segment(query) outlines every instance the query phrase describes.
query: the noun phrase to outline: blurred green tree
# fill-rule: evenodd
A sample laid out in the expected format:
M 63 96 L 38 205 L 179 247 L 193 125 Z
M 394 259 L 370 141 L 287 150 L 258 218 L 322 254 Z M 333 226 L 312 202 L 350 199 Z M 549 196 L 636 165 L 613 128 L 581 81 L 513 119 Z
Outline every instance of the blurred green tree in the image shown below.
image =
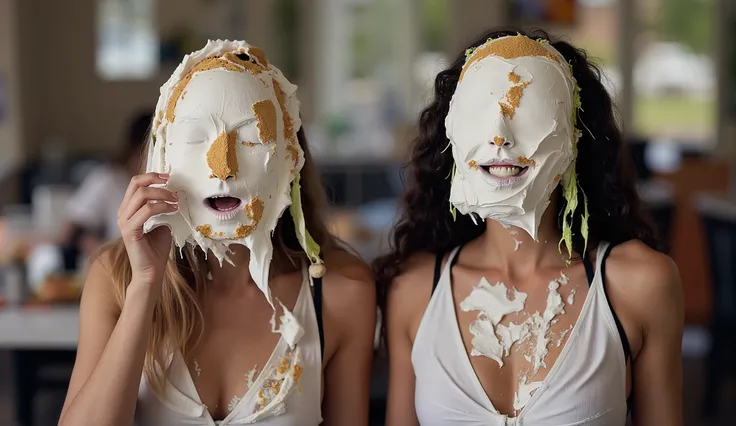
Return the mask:
M 423 51 L 436 52 L 444 52 L 447 46 L 449 21 L 448 0 L 422 0 L 419 2 L 420 30 L 420 46 Z
M 715 20 L 715 12 L 716 0 L 661 0 L 660 11 L 659 30 L 666 40 L 682 43 L 697 53 L 712 54 Z

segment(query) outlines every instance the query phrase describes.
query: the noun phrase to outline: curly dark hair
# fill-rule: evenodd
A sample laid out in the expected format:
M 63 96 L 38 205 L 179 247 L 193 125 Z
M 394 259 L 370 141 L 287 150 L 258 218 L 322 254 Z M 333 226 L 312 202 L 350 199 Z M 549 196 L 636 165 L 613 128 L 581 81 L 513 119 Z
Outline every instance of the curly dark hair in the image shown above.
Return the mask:
M 580 89 L 582 108 L 578 113 L 578 126 L 583 132 L 578 144 L 577 171 L 579 184 L 588 198 L 589 216 L 589 234 L 588 247 L 595 247 L 602 241 L 617 243 L 637 239 L 657 250 L 658 244 L 653 228 L 638 196 L 630 157 L 625 149 L 611 98 L 601 82 L 601 71 L 589 61 L 585 52 L 564 41 L 552 39 L 546 32 L 538 30 L 526 33 L 518 30 L 492 31 L 477 39 L 469 48 L 478 47 L 490 39 L 521 34 L 531 38 L 548 40 L 571 64 L 574 76 Z M 393 279 L 403 272 L 408 259 L 417 252 L 442 253 L 476 238 L 485 231 L 485 223 L 474 224 L 469 216 L 458 215 L 455 221 L 449 212 L 450 176 L 454 160 L 450 150 L 445 149 L 450 142 L 446 136 L 445 119 L 466 58 L 463 50 L 449 68 L 439 73 L 435 80 L 433 101 L 420 113 L 418 137 L 413 142 L 410 159 L 405 167 L 408 177 L 407 186 L 401 202 L 400 214 L 390 239 L 391 249 L 389 253 L 375 260 L 373 264 L 377 281 L 378 301 L 384 311 L 388 289 Z M 583 254 L 585 243 L 580 233 L 574 233 L 582 220 L 583 208 L 578 208 L 573 219 L 573 250 Z M 557 197 L 556 206 L 560 225 L 566 202 L 560 191 L 556 191 Z M 583 195 L 579 190 L 578 205 L 583 206 Z

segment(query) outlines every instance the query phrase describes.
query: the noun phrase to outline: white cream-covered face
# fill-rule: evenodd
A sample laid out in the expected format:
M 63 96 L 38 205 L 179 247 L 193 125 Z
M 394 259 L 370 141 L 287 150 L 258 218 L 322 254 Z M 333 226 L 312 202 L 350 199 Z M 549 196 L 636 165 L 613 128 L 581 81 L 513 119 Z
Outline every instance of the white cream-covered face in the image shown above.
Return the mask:
M 571 119 L 574 109 L 575 82 L 563 57 L 551 45 L 520 36 L 492 39 L 478 48 L 470 55 L 464 67 L 446 118 L 447 136 L 451 142 L 456 169 L 452 183 L 450 201 L 463 214 L 474 214 L 483 219 L 493 219 L 507 225 L 520 227 L 536 240 L 539 222 L 549 202 L 552 191 L 565 178 L 573 158 L 573 145 L 578 138 Z
M 179 209 L 175 213 L 156 216 L 147 222 L 145 228 L 147 232 L 158 226 L 170 227 L 176 245 L 181 247 L 188 243 L 199 246 L 206 252 L 211 251 L 220 261 L 227 260 L 228 246 L 232 244 L 244 245 L 250 249 L 250 273 L 273 306 L 267 283 L 273 249 L 271 235 L 284 210 L 291 204 L 291 184 L 303 166 L 304 154 L 297 140 L 296 131 L 301 125 L 296 89 L 276 68 L 269 64 L 261 51 L 242 42 L 210 41 L 204 49 L 187 56 L 161 90 L 153 134 L 153 142 L 148 161 L 148 171 L 170 174 L 166 188 L 179 194 Z

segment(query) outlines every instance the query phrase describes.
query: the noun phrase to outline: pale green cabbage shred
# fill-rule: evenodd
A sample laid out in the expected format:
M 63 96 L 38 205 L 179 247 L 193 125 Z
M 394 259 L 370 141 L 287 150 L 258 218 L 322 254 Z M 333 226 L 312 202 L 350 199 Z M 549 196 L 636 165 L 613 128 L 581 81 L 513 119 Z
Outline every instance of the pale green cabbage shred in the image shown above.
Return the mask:
M 450 213 L 453 219 L 453 221 L 456 221 L 456 216 L 457 212 L 455 206 L 450 201 Z M 450 178 L 451 180 L 451 185 L 454 180 L 456 169 L 456 165 L 454 162 L 453 164 Z
M 306 228 L 301 198 L 300 174 L 297 174 L 291 188 L 291 199 L 290 212 L 293 219 L 298 240 L 301 246 L 313 264 L 319 264 L 323 263 L 319 256 L 320 254 L 320 246 L 314 240 Z
M 577 128 L 578 112 L 582 111 L 582 107 L 580 93 L 581 89 L 573 78 L 574 84 L 573 110 L 571 116 L 571 123 L 574 130 L 576 140 L 573 145 L 573 158 L 569 173 L 569 177 L 563 189 L 563 195 L 567 203 L 566 207 L 562 215 L 563 222 L 562 227 L 562 236 L 557 248 L 562 252 L 562 245 L 564 244 L 570 258 L 572 257 L 573 247 L 572 239 L 573 235 L 572 227 L 574 215 L 578 206 L 578 192 L 579 184 L 576 171 L 576 161 L 578 153 L 578 149 L 577 144 L 579 140 L 578 136 L 579 132 Z M 584 252 L 587 251 L 588 236 L 589 234 L 588 221 L 589 217 L 587 197 L 583 191 L 584 208 L 584 212 L 580 226 L 580 232 L 584 240 Z M 571 73 L 573 65 L 569 64 Z

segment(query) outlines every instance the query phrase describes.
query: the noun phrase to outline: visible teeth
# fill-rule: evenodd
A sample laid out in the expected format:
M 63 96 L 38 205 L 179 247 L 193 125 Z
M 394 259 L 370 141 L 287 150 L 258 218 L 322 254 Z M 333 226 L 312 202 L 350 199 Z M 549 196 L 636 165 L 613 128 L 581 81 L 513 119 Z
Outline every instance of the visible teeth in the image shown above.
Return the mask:
M 494 176 L 501 177 L 509 177 L 518 175 L 522 169 L 518 167 L 514 166 L 489 166 L 489 173 Z

